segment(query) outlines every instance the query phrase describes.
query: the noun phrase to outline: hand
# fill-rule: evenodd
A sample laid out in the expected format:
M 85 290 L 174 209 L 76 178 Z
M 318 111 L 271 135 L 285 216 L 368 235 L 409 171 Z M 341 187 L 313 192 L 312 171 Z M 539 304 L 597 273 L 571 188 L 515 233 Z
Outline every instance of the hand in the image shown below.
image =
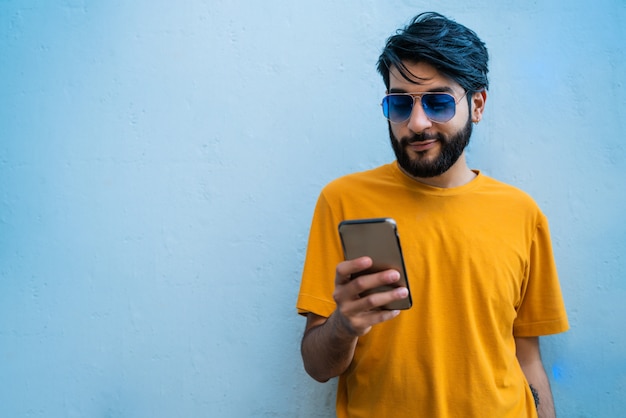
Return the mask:
M 372 266 L 372 260 L 368 257 L 362 257 L 353 260 L 349 260 L 338 264 L 336 269 L 335 288 L 333 296 L 337 306 L 336 314 L 343 329 L 348 335 L 357 337 L 367 334 L 373 325 L 395 318 L 401 312 L 397 310 L 382 310 L 381 307 L 391 302 L 408 297 L 408 289 L 404 287 L 399 287 L 389 291 L 374 293 L 361 297 L 362 292 L 384 285 L 393 284 L 399 280 L 400 274 L 395 270 L 386 270 L 381 272 L 358 276 L 352 280 L 351 276 Z

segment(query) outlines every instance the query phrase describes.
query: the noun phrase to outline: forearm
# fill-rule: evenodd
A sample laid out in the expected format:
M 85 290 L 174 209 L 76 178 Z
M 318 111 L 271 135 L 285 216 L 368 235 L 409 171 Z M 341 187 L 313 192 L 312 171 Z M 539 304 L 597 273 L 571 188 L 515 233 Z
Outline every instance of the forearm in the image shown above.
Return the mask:
M 528 372 L 526 375 L 537 404 L 538 416 L 540 418 L 556 418 L 554 403 L 549 382 L 542 365 L 539 365 L 542 369 L 534 372 Z
M 342 327 L 334 313 L 326 321 L 307 330 L 302 340 L 301 351 L 305 369 L 309 375 L 318 381 L 324 382 L 343 373 L 349 366 L 352 360 L 358 338 L 349 334 Z
M 540 354 L 539 345 L 539 339 L 536 337 L 527 337 L 525 338 L 516 338 L 516 342 L 517 356 L 521 367 L 533 393 L 537 407 L 539 418 L 555 418 L 556 416 L 553 398 L 548 378 L 546 374 Z

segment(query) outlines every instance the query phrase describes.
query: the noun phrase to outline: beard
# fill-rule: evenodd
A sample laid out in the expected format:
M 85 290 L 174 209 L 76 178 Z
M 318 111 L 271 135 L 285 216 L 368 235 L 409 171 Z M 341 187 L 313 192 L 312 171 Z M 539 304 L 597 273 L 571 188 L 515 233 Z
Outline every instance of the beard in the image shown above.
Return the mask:
M 444 173 L 453 166 L 462 154 L 469 142 L 473 127 L 470 117 L 464 127 L 451 137 L 448 137 L 440 133 L 434 134 L 427 134 L 421 133 L 399 139 L 395 137 L 389 123 L 389 131 L 392 147 L 399 165 L 406 173 L 412 176 L 420 178 L 427 178 L 439 176 Z M 414 159 L 412 159 L 406 149 L 409 144 L 432 139 L 438 140 L 441 149 L 439 154 L 433 158 L 426 158 L 426 151 L 422 152 Z

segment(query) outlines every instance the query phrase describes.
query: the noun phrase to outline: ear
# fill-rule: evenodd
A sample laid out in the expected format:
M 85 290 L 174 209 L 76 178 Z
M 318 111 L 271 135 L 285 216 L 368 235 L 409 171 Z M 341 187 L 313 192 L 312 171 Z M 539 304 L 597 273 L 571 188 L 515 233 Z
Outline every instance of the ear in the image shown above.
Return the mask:
M 472 122 L 477 123 L 482 119 L 484 109 L 487 98 L 487 90 L 483 90 L 477 92 L 473 94 L 471 102 L 472 106 Z

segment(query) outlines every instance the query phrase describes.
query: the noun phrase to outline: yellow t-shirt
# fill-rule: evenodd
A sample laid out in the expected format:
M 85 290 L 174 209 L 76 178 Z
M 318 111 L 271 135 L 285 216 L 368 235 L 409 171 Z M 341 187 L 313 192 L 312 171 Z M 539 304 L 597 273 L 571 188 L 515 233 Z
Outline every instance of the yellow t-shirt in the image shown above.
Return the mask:
M 414 306 L 393 320 L 374 326 L 368 334 L 360 338 L 350 368 L 338 378 L 337 417 L 509 418 L 536 417 L 533 397 L 515 355 L 514 336 L 536 336 L 563 332 L 569 328 L 556 272 L 546 218 L 528 194 L 479 173 L 473 181 L 460 187 L 445 189 L 431 187 L 414 181 L 400 171 L 395 162 L 372 170 L 343 177 L 328 184 L 320 195 L 313 219 L 297 307 L 299 314 L 313 313 L 327 317 L 336 309 L 333 297 L 335 266 L 344 259 L 337 228 L 340 221 L 348 219 L 390 217 L 396 219 Z

